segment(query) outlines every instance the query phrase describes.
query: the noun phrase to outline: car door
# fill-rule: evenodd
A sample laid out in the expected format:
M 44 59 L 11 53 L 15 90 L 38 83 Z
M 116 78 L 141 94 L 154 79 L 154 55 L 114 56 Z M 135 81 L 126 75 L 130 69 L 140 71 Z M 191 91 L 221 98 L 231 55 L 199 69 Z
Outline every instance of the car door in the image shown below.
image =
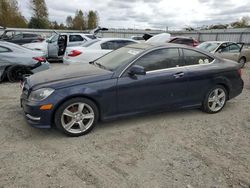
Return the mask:
M 58 44 L 59 34 L 57 34 L 53 37 L 48 41 L 47 40 L 48 44 L 48 57 L 51 58 L 57 58 L 58 56 L 59 47 Z
M 226 59 L 235 60 L 233 61 L 238 61 L 239 59 L 241 48 L 240 46 L 234 43 L 225 43 L 221 45 L 217 52 L 217 55 L 222 58 Z
M 147 75 L 137 75 L 136 77 L 132 77 L 128 75 L 129 67 L 127 70 L 118 80 L 117 87 L 118 112 L 122 114 L 127 113 L 146 111 L 149 111 L 153 109 L 162 108 L 166 109 L 175 106 L 185 103 L 185 97 L 187 93 L 187 79 L 185 75 L 186 72 L 185 67 L 182 67 L 182 62 L 180 61 L 179 48 L 165 48 L 152 51 L 144 55 L 134 62 L 134 65 L 138 65 L 144 67 Z
M 86 42 L 87 40 L 80 35 L 76 34 L 70 34 L 69 37 L 68 46 L 67 44 L 68 47 L 75 46 L 79 46 Z
M 212 85 L 213 83 L 212 76 L 212 72 L 217 70 L 215 69 L 217 68 L 211 69 L 211 64 L 214 60 L 213 58 L 207 55 L 197 51 L 189 49 L 183 49 L 182 51 L 183 57 L 183 61 L 184 61 L 187 72 L 186 76 L 189 81 L 188 84 L 188 92 L 186 98 L 187 102 L 187 106 L 197 105 L 201 103 L 202 102 L 207 91 Z

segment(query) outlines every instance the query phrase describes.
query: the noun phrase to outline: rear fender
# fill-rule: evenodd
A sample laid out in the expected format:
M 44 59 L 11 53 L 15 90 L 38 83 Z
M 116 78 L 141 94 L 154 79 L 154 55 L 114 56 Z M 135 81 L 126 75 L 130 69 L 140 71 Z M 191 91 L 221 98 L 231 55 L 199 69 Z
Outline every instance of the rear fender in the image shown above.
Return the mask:
M 224 86 L 228 93 L 229 94 L 232 89 L 232 85 L 230 81 L 225 77 L 219 76 L 221 77 L 215 77 L 217 78 L 213 79 L 213 84 L 216 85 L 220 85 Z

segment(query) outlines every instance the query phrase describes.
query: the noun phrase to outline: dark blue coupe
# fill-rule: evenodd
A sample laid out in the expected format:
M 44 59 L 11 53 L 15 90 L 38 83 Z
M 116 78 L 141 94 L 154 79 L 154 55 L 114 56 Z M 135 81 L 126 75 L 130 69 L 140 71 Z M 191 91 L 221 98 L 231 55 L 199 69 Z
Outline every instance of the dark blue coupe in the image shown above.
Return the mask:
M 240 94 L 243 88 L 243 82 L 241 78 L 241 72 L 239 63 L 228 60 L 221 59 L 209 53 L 196 49 L 174 44 L 157 45 L 141 44 L 136 44 L 121 48 L 106 55 L 89 64 L 68 66 L 61 69 L 54 69 L 35 74 L 26 79 L 23 83 L 23 91 L 21 97 L 21 105 L 28 121 L 32 126 L 40 128 L 50 128 L 53 124 L 65 133 L 71 136 L 79 136 L 90 132 L 99 120 L 105 120 L 147 112 L 185 108 L 200 108 L 204 111 L 210 113 L 215 113 L 220 111 L 225 105 L 228 100 Z

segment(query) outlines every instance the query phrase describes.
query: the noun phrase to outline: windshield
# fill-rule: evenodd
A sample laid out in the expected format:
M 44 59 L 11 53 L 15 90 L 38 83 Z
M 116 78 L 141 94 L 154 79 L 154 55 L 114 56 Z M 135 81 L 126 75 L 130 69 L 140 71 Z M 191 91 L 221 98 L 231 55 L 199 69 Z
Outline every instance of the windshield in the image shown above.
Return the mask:
M 213 42 L 214 43 L 209 42 L 205 42 L 201 44 L 196 47 L 204 50 L 210 52 L 214 51 L 220 44 L 221 43 Z
M 120 48 L 102 57 L 93 63 L 100 67 L 104 68 L 108 70 L 113 71 L 132 60 L 135 56 L 143 51 L 143 49 L 139 49 L 127 47 L 122 47 L 124 48 Z

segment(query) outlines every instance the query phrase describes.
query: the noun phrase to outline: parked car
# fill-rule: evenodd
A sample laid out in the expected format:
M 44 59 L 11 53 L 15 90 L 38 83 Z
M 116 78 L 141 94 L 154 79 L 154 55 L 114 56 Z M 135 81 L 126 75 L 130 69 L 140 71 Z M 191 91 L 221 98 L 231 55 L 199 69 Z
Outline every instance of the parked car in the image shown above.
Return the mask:
M 60 34 L 55 34 L 45 41 L 41 43 L 31 43 L 23 45 L 23 46 L 28 48 L 42 51 L 45 53 L 46 53 L 48 59 L 61 59 L 63 56 L 65 52 L 67 47 L 75 46 L 79 46 L 83 44 L 96 38 L 95 36 L 91 34 L 71 33 L 62 33 Z
M 243 68 L 245 64 L 245 63 L 249 61 L 250 59 L 250 49 L 246 48 L 244 48 L 244 44 L 242 43 L 236 43 L 228 41 L 209 41 L 201 43 L 199 46 L 196 46 L 201 49 L 205 50 L 218 56 L 223 58 L 228 59 L 239 62 L 242 66 Z
M 18 34 L 14 33 L 12 33 L 12 35 L 6 33 L 8 32 L 4 32 L 2 36 L 1 35 L 0 39 L 5 41 L 10 42 L 21 45 L 28 43 L 39 42 L 44 41 L 44 39 L 40 34 L 25 32 L 19 32 Z
M 44 57 L 44 55 L 42 52 L 28 49 L 21 46 L 13 43 L 5 42 L 1 41 L 0 44 L 0 81 L 7 77 L 9 81 L 13 82 L 18 81 L 25 75 L 28 75 L 36 73 L 45 70 L 49 69 L 50 65 L 49 64 Z
M 196 40 L 190 37 L 178 36 L 174 37 L 171 37 L 170 41 L 169 42 L 169 43 L 182 44 L 190 46 L 195 47 L 199 45 L 199 42 Z
M 68 47 L 65 54 L 63 58 L 63 63 L 67 64 L 84 63 L 88 63 L 99 58 L 100 57 L 112 51 L 130 44 L 137 43 L 137 41 L 131 39 L 117 38 L 104 38 L 100 39 L 96 39 L 84 44 L 85 45 L 74 47 Z
M 111 52 L 95 61 L 90 64 L 82 64 L 74 66 L 68 66 L 61 69 L 46 71 L 28 77 L 23 83 L 23 89 L 21 97 L 21 105 L 25 113 L 25 117 L 32 126 L 40 128 L 50 128 L 53 123 L 62 131 L 71 136 L 79 136 L 90 132 L 99 120 L 106 120 L 131 115 L 162 110 L 168 110 L 188 108 L 201 108 L 208 113 L 216 113 L 222 110 L 228 100 L 235 97 L 241 93 L 243 88 L 243 81 L 241 78 L 241 70 L 238 64 L 232 61 L 222 59 L 198 49 L 175 44 L 161 45 L 151 45 L 143 43 L 130 45 Z

